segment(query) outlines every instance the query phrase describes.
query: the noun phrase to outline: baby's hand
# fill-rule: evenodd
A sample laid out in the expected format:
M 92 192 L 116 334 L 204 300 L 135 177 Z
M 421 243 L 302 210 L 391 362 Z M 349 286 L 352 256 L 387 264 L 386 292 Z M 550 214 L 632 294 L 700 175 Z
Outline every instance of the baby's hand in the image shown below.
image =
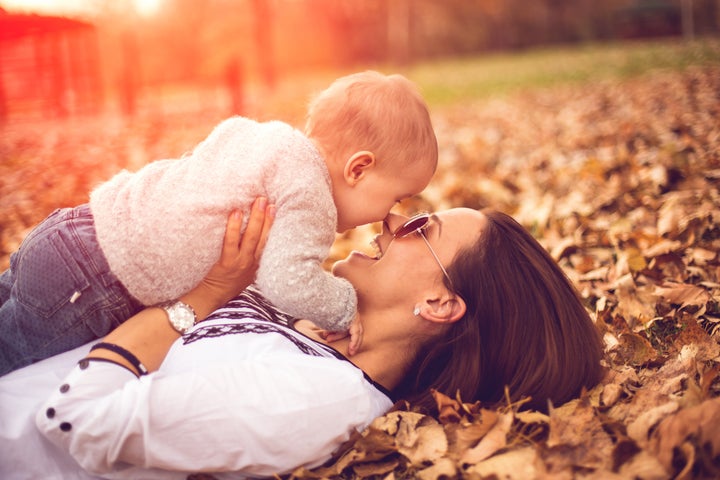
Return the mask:
M 350 341 L 348 347 L 348 355 L 352 356 L 359 350 L 362 344 L 363 334 L 363 327 L 358 314 L 357 313 L 355 317 L 350 325 L 348 332 L 350 336 Z
M 331 343 L 340 340 L 349 336 L 350 340 L 348 346 L 348 355 L 351 356 L 357 353 L 362 343 L 363 331 L 362 324 L 358 315 L 356 315 L 349 327 L 348 331 L 326 331 L 322 332 L 321 337 L 325 340 Z

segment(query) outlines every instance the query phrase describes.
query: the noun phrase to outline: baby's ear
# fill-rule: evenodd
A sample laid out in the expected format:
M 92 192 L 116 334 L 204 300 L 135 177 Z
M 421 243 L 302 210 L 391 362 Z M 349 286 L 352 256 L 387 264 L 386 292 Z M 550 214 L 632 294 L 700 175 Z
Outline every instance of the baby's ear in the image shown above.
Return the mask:
M 352 154 L 347 161 L 344 168 L 344 177 L 347 183 L 351 186 L 353 186 L 359 182 L 376 164 L 375 155 L 369 151 L 359 151 Z

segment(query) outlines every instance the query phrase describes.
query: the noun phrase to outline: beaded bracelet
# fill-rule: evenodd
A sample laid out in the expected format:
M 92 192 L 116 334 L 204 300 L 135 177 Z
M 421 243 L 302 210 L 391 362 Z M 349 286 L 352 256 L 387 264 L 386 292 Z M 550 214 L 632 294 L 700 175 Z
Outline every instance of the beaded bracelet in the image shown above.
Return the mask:
M 146 375 L 148 372 L 147 368 L 144 366 L 136 356 L 124 348 L 118 345 L 110 343 L 105 342 L 101 342 L 96 344 L 91 347 L 91 351 L 97 349 L 103 349 L 111 351 L 118 354 L 130 363 L 139 373 L 139 375 Z

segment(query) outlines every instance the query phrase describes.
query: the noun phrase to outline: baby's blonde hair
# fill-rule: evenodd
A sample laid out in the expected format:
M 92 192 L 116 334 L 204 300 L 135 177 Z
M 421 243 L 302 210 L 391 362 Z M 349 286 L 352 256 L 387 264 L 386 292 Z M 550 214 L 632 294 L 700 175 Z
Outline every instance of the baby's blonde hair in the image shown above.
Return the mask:
M 409 167 L 419 161 L 431 165 L 434 171 L 437 164 L 438 152 L 437 140 L 431 122 L 427 106 L 413 83 L 400 74 L 386 75 L 373 71 L 364 71 L 339 78 L 317 96 L 309 105 L 305 133 L 312 139 L 319 143 L 325 154 L 331 156 L 346 156 L 361 150 L 367 150 L 374 153 L 379 166 Z

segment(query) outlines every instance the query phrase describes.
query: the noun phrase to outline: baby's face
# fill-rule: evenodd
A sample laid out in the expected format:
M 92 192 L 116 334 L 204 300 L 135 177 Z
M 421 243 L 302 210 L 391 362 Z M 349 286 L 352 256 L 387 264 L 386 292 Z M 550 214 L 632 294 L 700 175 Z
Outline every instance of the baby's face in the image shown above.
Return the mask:
M 406 168 L 397 167 L 373 168 L 361 182 L 354 188 L 336 192 L 335 198 L 338 215 L 338 232 L 343 232 L 357 226 L 381 221 L 387 216 L 393 206 L 403 200 L 419 193 L 427 186 L 434 172 L 434 166 L 426 165 L 413 165 Z

